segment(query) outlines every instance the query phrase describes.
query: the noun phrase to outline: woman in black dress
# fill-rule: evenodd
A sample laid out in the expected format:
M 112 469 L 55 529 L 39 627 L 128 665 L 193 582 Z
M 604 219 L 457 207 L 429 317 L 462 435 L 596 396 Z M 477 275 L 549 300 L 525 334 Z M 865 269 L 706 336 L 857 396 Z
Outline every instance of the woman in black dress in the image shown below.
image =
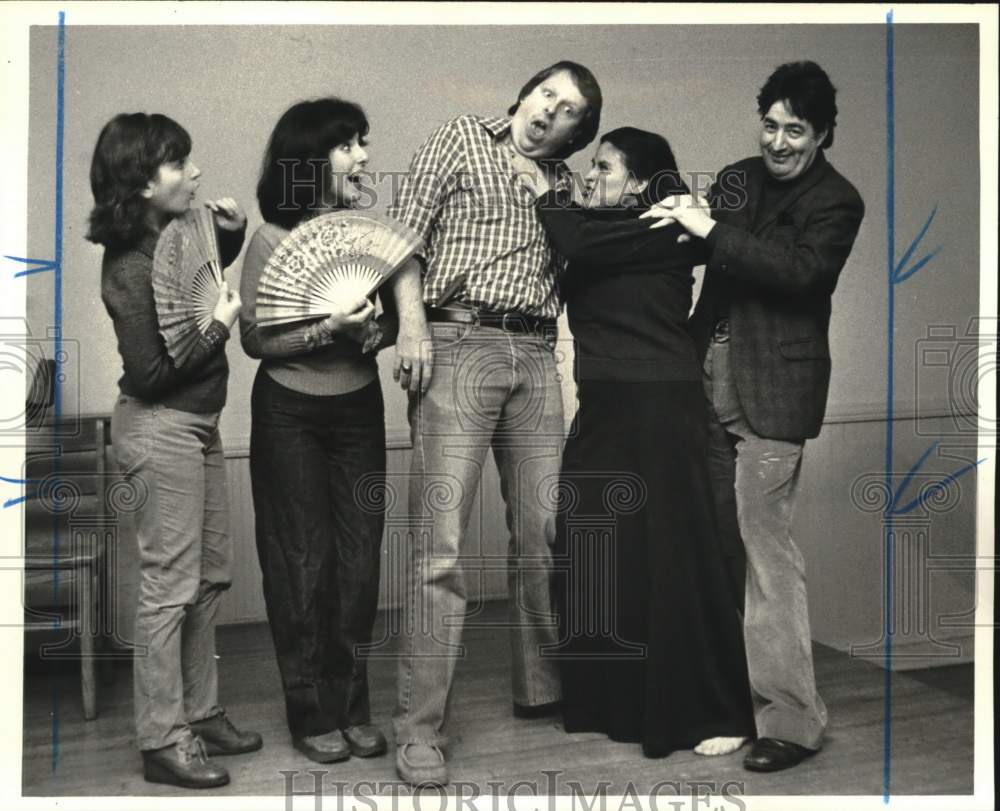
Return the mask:
M 560 282 L 574 338 L 579 405 L 564 452 L 556 547 L 556 603 L 559 615 L 564 725 L 568 732 L 599 731 L 618 741 L 641 742 L 646 756 L 657 757 L 692 747 L 701 754 L 727 754 L 754 735 L 754 718 L 736 597 L 730 588 L 716 530 L 707 459 L 706 405 L 696 353 L 686 328 L 700 243 L 678 241 L 680 226 L 651 230 L 637 216 L 665 195 L 686 192 L 668 143 L 660 136 L 630 127 L 605 134 L 586 179 L 584 207 L 571 204 L 526 165 L 525 177 L 538 196 L 536 207 L 550 239 L 569 264 Z

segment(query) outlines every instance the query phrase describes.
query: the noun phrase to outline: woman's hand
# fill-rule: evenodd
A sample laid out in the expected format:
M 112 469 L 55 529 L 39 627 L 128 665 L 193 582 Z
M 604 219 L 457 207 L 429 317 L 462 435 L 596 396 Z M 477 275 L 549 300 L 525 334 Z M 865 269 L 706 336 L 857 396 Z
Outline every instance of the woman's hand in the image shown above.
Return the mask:
M 375 306 L 368 298 L 363 297 L 353 302 L 350 302 L 333 311 L 321 323 L 322 328 L 330 334 L 345 333 L 350 337 L 361 336 L 363 342 L 367 322 L 374 316 Z
M 541 197 L 549 191 L 551 187 L 543 169 L 534 161 L 511 149 L 511 164 L 515 171 L 517 180 L 537 197 Z
M 704 197 L 700 196 L 696 198 L 691 195 L 671 195 L 655 204 L 647 211 L 640 215 L 640 219 L 654 218 L 658 221 L 651 225 L 651 229 L 665 227 L 673 222 L 677 222 L 689 233 L 697 237 L 704 238 L 711 232 L 715 225 L 708 202 Z
M 204 205 L 213 212 L 215 221 L 219 228 L 229 231 L 238 231 L 245 227 L 247 219 L 245 214 L 238 202 L 234 198 L 226 197 L 213 201 L 205 201 Z
M 432 378 L 433 358 L 431 335 L 426 325 L 421 329 L 406 328 L 401 324 L 396 343 L 396 352 L 393 370 L 393 378 L 403 389 L 415 394 L 418 390 L 422 395 L 427 392 Z
M 220 287 L 219 296 L 213 311 L 213 319 L 221 321 L 229 330 L 235 322 L 239 314 L 241 307 L 241 302 L 238 291 L 234 289 L 229 289 L 228 282 L 223 281 Z

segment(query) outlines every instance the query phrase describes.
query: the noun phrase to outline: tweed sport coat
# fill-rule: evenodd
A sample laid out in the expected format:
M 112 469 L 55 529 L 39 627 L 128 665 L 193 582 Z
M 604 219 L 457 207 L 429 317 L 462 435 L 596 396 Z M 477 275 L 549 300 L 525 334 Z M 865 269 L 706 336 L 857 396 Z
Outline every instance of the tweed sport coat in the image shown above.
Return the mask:
M 753 431 L 766 438 L 798 441 L 818 436 L 825 413 L 831 368 L 828 334 L 832 296 L 864 216 L 864 202 L 854 187 L 828 163 L 820 150 L 811 171 L 771 214 L 754 224 L 766 171 L 762 157 L 752 157 L 729 166 L 721 172 L 713 188 L 712 205 L 716 224 L 706 241 L 707 257 L 704 287 L 689 325 L 702 362 L 712 333 L 716 300 L 728 292 L 732 370 L 740 402 Z

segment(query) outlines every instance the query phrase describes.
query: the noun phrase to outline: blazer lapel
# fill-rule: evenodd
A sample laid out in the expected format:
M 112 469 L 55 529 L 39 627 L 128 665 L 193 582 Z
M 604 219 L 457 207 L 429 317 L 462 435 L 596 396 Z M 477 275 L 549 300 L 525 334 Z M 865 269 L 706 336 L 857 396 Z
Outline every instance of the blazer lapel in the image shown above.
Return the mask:
M 815 159 L 816 164 L 802 182 L 798 183 L 794 191 L 789 194 L 759 223 L 752 227 L 752 233 L 758 234 L 768 228 L 780 214 L 792 205 L 806 191 L 821 181 L 830 168 L 823 153 L 819 152 Z M 759 186 L 753 199 L 753 208 L 756 209 L 756 202 L 759 198 Z M 755 222 L 752 217 L 751 223 Z

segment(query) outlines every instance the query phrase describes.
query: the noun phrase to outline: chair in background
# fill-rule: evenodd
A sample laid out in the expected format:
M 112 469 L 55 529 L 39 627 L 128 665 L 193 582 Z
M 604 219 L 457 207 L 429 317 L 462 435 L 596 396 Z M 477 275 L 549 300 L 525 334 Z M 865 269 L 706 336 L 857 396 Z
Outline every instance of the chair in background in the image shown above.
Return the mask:
M 108 541 L 107 524 L 108 496 L 107 455 L 111 418 L 104 417 L 45 420 L 45 411 L 52 404 L 55 366 L 53 361 L 41 362 L 26 403 L 31 430 L 27 432 L 25 471 L 24 597 L 26 638 L 25 653 L 30 653 L 29 635 L 43 630 L 61 635 L 60 641 L 43 643 L 37 648 L 43 658 L 80 659 L 83 712 L 88 721 L 97 716 L 97 689 L 96 666 L 104 630 L 108 576 L 106 570 Z
M 53 405 L 55 392 L 56 361 L 52 359 L 43 358 L 38 359 L 26 397 L 26 427 L 30 429 L 37 427 L 43 422 L 47 410 Z

